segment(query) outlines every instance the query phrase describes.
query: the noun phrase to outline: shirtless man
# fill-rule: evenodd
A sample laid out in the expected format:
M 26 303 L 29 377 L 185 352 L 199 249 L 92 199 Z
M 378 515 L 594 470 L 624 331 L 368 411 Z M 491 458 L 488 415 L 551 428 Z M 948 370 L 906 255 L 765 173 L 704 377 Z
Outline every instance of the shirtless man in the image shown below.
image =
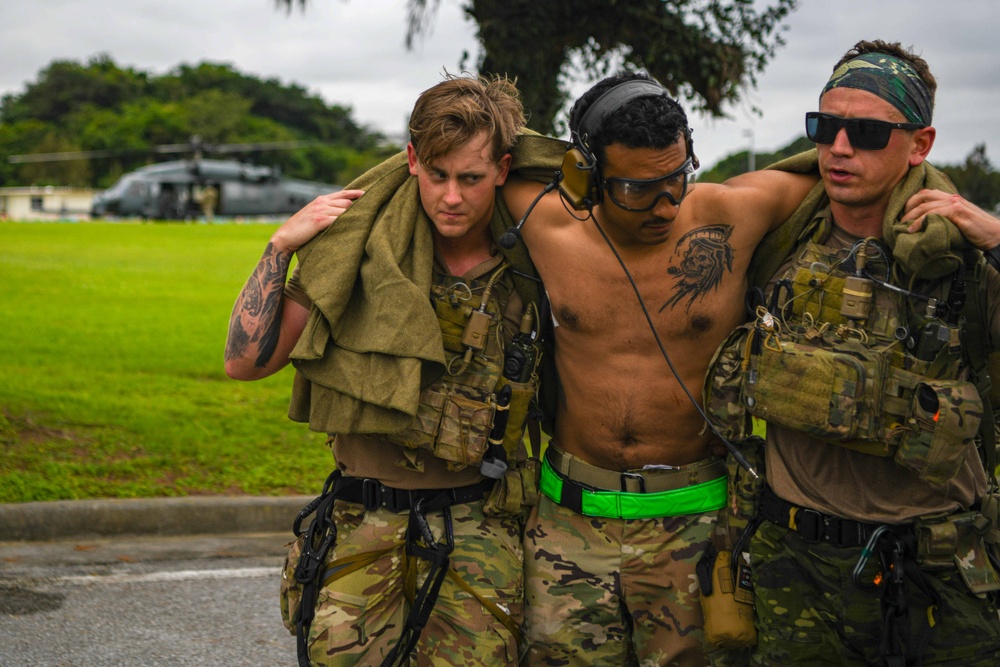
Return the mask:
M 722 443 L 708 431 L 696 405 L 711 356 L 726 335 L 745 319 L 746 272 L 753 250 L 765 234 L 792 213 L 816 179 L 777 171 L 747 174 L 721 185 L 692 183 L 697 162 L 685 113 L 658 83 L 643 74 L 623 74 L 598 83 L 575 103 L 570 123 L 575 145 L 595 165 L 587 210 L 572 211 L 556 191 L 542 197 L 521 232 L 550 297 L 555 327 L 555 357 L 562 388 L 552 441 L 546 453 L 541 480 L 542 498 L 525 525 L 526 625 L 529 665 L 623 665 L 631 655 L 642 664 L 707 665 L 695 565 L 709 540 L 718 510 L 726 501 Z M 539 184 L 510 178 L 503 193 L 513 215 L 520 217 L 539 193 Z M 645 304 L 642 308 L 616 255 L 625 263 Z M 665 361 L 650 321 L 673 365 Z

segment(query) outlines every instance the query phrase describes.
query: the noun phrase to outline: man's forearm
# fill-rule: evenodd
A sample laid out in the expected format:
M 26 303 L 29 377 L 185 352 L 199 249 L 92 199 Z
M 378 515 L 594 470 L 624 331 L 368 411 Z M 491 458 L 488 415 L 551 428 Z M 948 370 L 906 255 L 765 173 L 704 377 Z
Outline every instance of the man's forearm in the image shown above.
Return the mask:
M 225 354 L 226 361 L 255 357 L 254 367 L 264 368 L 272 358 L 280 337 L 284 287 L 292 254 L 278 251 L 273 244 L 269 242 L 260 261 L 241 292 L 232 312 Z

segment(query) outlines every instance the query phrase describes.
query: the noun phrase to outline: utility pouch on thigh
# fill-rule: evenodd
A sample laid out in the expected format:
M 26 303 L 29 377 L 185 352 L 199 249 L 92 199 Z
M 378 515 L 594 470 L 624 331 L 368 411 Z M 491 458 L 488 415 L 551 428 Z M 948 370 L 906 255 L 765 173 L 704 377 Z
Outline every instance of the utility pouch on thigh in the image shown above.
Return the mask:
M 704 619 L 704 629 L 706 641 L 726 649 L 738 649 L 755 645 L 758 640 L 754 624 L 753 593 L 750 583 L 749 565 L 739 559 L 739 572 L 734 577 L 731 552 L 715 550 L 714 545 L 710 545 L 696 567 L 701 593 L 701 603 Z
M 895 455 L 895 461 L 899 465 L 917 472 L 921 480 L 936 486 L 941 486 L 954 477 L 964 463 L 968 447 L 978 430 L 983 412 L 983 404 L 976 387 L 970 382 L 926 379 L 916 387 L 910 416 L 907 420 L 905 432 Z
M 983 532 L 987 524 L 982 514 L 975 512 L 965 512 L 936 519 L 921 519 L 914 524 L 917 540 L 917 560 L 920 565 L 930 569 L 953 566 L 957 568 L 970 591 L 976 595 L 1000 589 L 1000 576 L 991 564 L 987 555 Z
M 497 482 L 484 504 L 483 511 L 484 515 L 494 517 L 523 517 L 530 508 L 538 503 L 538 482 L 540 467 L 539 459 L 530 458 L 511 465 Z
M 288 551 L 283 566 L 279 593 L 282 622 L 292 635 L 296 635 L 296 625 L 302 597 L 302 584 L 296 580 L 295 572 L 298 565 L 306 536 L 304 532 L 295 540 L 287 544 Z
M 387 435 L 389 441 L 408 448 L 428 450 L 449 464 L 449 469 L 456 470 L 472 465 L 478 467 L 488 446 L 488 439 L 492 426 L 495 404 L 492 392 L 445 379 L 440 379 L 421 391 L 417 413 L 408 429 Z

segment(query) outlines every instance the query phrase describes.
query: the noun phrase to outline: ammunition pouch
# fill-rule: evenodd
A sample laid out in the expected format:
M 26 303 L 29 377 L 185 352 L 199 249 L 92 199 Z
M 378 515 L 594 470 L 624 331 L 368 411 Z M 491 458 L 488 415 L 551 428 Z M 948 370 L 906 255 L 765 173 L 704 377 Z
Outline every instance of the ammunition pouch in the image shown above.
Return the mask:
M 496 408 L 496 403 L 492 390 L 460 383 L 455 379 L 441 378 L 422 390 L 416 415 L 408 428 L 385 436 L 389 441 L 408 448 L 429 450 L 434 456 L 448 462 L 450 470 L 459 470 L 467 466 L 478 466 L 489 445 L 488 441 Z M 499 367 L 495 369 L 499 376 Z
M 483 512 L 486 516 L 506 518 L 511 517 L 523 519 L 532 506 L 537 504 L 539 497 L 538 482 L 539 478 L 540 462 L 537 458 L 530 458 L 526 460 L 518 461 L 509 466 L 504 474 L 497 482 L 491 494 L 487 497 L 483 507 Z

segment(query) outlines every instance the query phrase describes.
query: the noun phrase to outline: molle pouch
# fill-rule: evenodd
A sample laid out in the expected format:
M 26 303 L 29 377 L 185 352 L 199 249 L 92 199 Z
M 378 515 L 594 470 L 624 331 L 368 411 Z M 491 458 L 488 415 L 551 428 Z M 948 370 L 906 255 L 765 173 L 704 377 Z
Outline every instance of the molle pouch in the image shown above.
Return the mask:
M 879 411 L 880 390 L 884 375 L 883 363 L 877 358 L 863 360 L 855 355 L 797 343 L 767 341 L 761 347 L 761 353 L 751 360 L 744 386 L 744 397 L 751 413 L 756 417 L 830 441 L 839 442 L 869 438 Z
M 295 579 L 295 572 L 300 559 L 302 550 L 307 533 L 303 532 L 297 539 L 286 545 L 288 551 L 283 564 L 279 593 L 282 622 L 292 635 L 296 635 L 296 619 L 298 618 L 302 595 L 302 585 Z
M 992 562 L 1000 565 L 1000 491 L 993 488 L 980 499 L 980 510 L 984 524 L 983 535 L 985 546 Z
M 386 435 L 389 441 L 409 448 L 429 450 L 435 456 L 449 463 L 449 469 L 458 470 L 471 465 L 478 467 L 488 446 L 488 439 L 492 426 L 495 407 L 492 392 L 464 385 L 442 378 L 421 391 L 417 413 L 408 428 L 396 433 Z
M 753 591 L 749 581 L 749 566 L 739 565 L 740 573 L 738 577 L 733 576 L 731 552 L 725 551 L 716 552 L 715 547 L 709 547 L 696 567 L 701 592 L 701 603 L 704 619 L 705 640 L 725 649 L 739 649 L 756 645 L 757 637 L 754 621 Z
M 509 467 L 502 478 L 498 480 L 484 504 L 483 513 L 487 516 L 504 518 L 508 517 L 523 518 L 528 510 L 538 502 L 538 480 L 540 468 L 539 459 L 530 458 L 523 461 L 519 461 Z
M 986 549 L 983 532 L 986 522 L 982 514 L 975 512 L 966 512 L 948 516 L 938 520 L 920 520 L 915 524 L 918 562 L 924 567 L 956 567 L 970 591 L 976 595 L 1000 589 L 1000 576 L 990 562 Z
M 972 383 L 960 381 L 928 380 L 918 383 L 915 391 L 910 415 L 906 421 L 907 429 L 903 435 L 895 455 L 895 463 L 918 473 L 920 479 L 932 485 L 940 487 L 955 476 L 964 462 L 968 447 L 977 432 L 982 417 L 983 405 L 977 390 Z
M 746 346 L 751 330 L 748 326 L 742 326 L 733 331 L 717 350 L 709 366 L 703 391 L 703 399 L 708 417 L 712 424 L 727 440 L 734 442 L 743 440 L 751 434 L 750 417 L 742 397 L 743 367 Z
M 507 384 L 511 387 L 512 393 L 504 437 L 503 446 L 510 460 L 517 458 L 522 446 L 524 429 L 528 417 L 530 404 L 535 397 L 538 385 L 537 375 L 533 375 L 527 382 L 515 382 L 501 376 L 496 387 L 496 394 Z

